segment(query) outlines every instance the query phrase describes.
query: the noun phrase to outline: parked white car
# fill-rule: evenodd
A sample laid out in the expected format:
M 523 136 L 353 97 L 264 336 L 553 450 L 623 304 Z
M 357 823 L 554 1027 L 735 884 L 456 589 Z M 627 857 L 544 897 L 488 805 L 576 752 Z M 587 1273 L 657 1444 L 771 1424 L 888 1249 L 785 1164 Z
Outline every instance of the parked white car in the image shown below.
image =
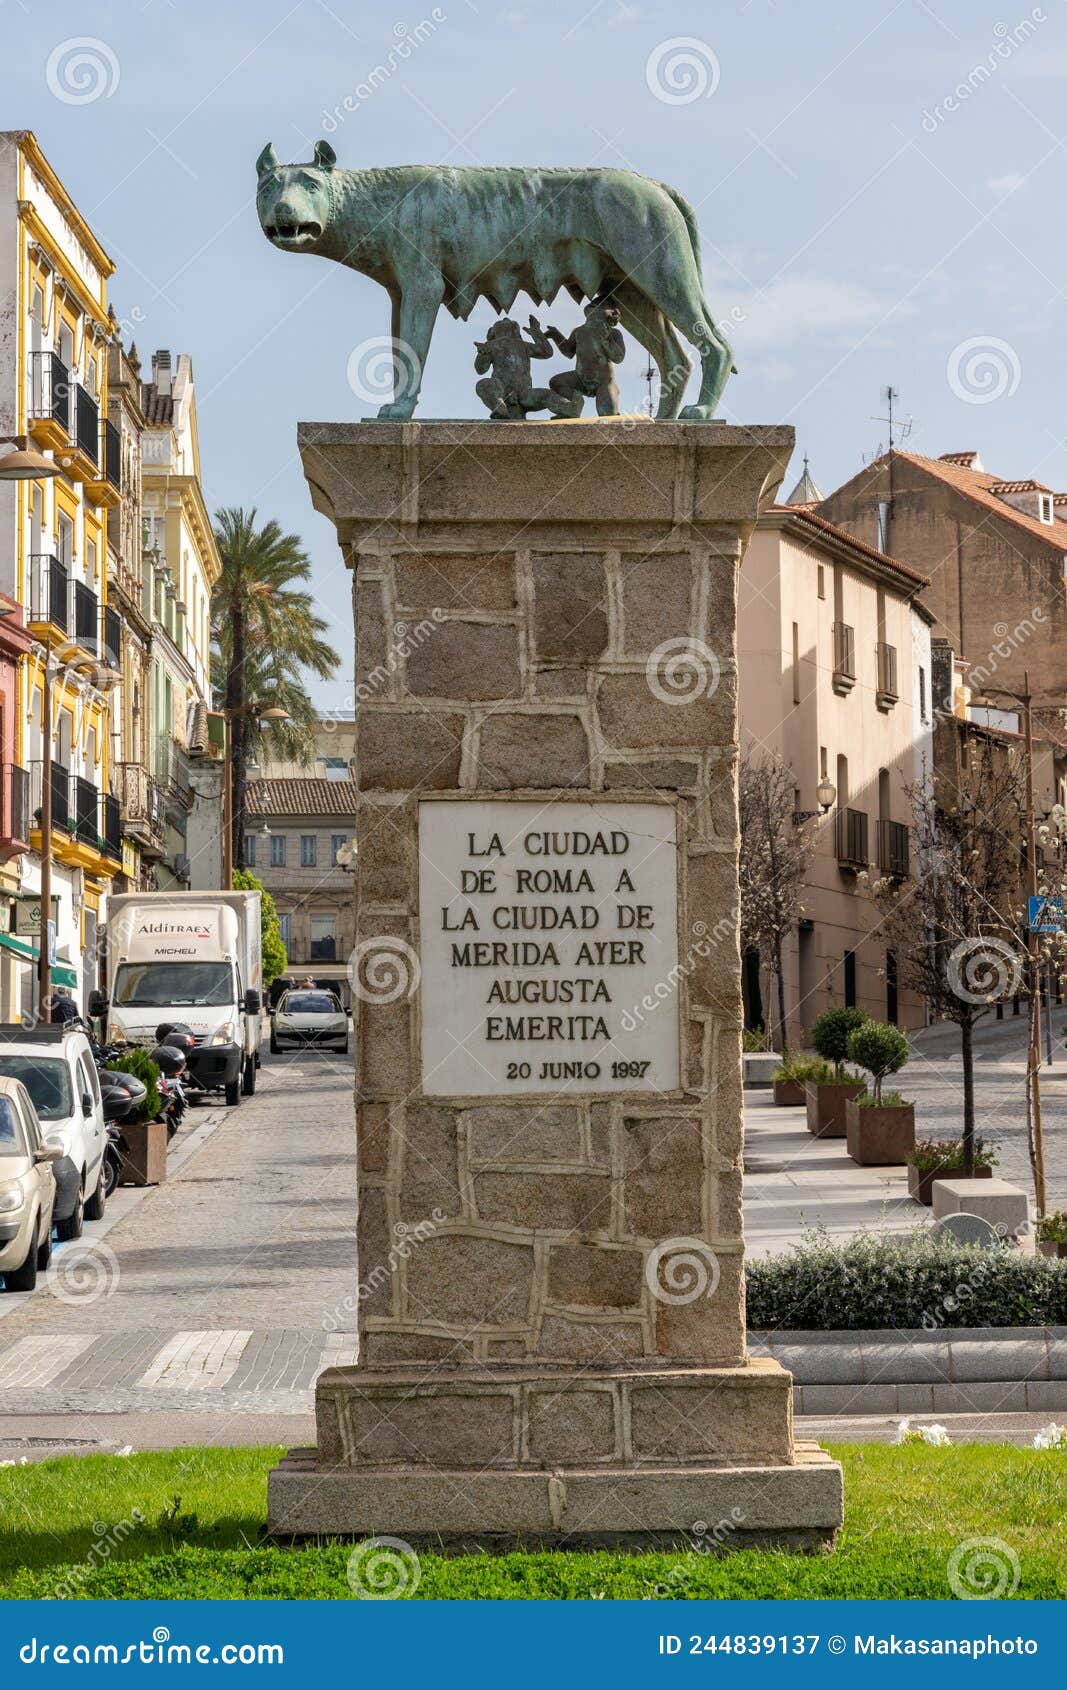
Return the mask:
M 348 1017 L 339 999 L 333 993 L 320 989 L 301 988 L 288 990 L 279 1001 L 273 1016 L 270 1049 L 275 1055 L 284 1048 L 317 1045 L 344 1052 L 349 1049 L 349 1032 Z
M 106 1196 L 104 1173 L 105 1126 L 98 1074 L 85 1029 L 69 1022 L 63 1025 L 41 1026 L 31 1030 L 16 1024 L 0 1025 L 0 1075 L 20 1081 L 29 1093 L 45 1134 L 62 1147 L 62 1154 L 54 1164 L 56 1189 L 55 1221 L 58 1238 L 65 1241 L 81 1236 L 84 1221 L 103 1218 Z
M 7 1291 L 32 1291 L 39 1272 L 47 1268 L 51 1259 L 53 1215 L 56 1189 L 53 1166 L 64 1154 L 61 1144 L 45 1140 L 29 1093 L 19 1081 L 0 1076 L 0 1271 Z

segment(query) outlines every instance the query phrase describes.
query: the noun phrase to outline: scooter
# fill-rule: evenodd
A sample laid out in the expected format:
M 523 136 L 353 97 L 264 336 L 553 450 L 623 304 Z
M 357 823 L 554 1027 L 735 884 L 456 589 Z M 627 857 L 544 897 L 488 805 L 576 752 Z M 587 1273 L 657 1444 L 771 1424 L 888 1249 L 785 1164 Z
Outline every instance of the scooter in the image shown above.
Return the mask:
M 151 1059 L 160 1070 L 158 1085 L 162 1100 L 162 1119 L 166 1122 L 168 1138 L 172 1138 L 177 1131 L 185 1112 L 187 1104 L 183 1083 L 186 1061 L 185 1052 L 168 1042 L 155 1047 L 150 1054 Z

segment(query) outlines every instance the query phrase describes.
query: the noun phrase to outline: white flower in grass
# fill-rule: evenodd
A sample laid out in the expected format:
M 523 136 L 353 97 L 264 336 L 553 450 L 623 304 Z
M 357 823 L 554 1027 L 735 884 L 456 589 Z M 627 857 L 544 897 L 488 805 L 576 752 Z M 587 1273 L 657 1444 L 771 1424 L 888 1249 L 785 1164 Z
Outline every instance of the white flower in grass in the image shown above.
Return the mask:
M 1050 1423 L 1035 1433 L 1033 1440 L 1033 1449 L 1046 1449 L 1067 1450 L 1067 1427 L 1054 1422 Z

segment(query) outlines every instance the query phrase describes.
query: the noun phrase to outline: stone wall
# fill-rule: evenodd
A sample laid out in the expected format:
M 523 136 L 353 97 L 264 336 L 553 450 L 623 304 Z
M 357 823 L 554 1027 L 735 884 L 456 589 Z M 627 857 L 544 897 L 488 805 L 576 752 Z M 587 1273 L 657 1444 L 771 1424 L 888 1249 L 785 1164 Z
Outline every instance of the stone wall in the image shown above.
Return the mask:
M 683 429 L 677 425 L 566 427 L 569 444 L 549 483 L 544 425 L 302 430 L 305 465 L 320 508 L 329 508 L 354 570 L 357 665 L 358 876 L 357 947 L 363 969 L 357 1003 L 361 1359 L 364 1366 L 454 1360 L 610 1363 L 672 1357 L 730 1366 L 742 1360 L 740 1003 L 736 895 L 736 575 L 744 538 L 788 457 L 788 430 Z M 683 1087 L 666 1095 L 512 1100 L 426 1097 L 419 1069 L 418 793 L 527 798 L 555 793 L 600 800 L 666 798 L 678 808 L 681 912 L 677 994 L 684 1037 Z M 521 515 L 505 511 L 512 489 L 526 489 Z M 691 1275 L 706 1277 L 708 1294 L 686 1295 Z

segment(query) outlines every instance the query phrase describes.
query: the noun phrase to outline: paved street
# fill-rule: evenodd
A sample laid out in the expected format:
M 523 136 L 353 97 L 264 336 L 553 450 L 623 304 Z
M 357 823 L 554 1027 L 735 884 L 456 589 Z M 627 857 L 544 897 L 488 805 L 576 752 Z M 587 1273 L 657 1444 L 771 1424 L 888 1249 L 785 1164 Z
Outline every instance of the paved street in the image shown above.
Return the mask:
M 32 1294 L 0 1298 L 0 1439 L 70 1437 L 119 1447 L 140 1430 L 143 1442 L 253 1442 L 310 1434 L 313 1378 L 325 1364 L 354 1356 L 355 1311 L 354 1172 L 351 1059 L 321 1053 L 273 1058 L 264 1053 L 257 1094 L 236 1109 L 190 1110 L 170 1155 L 170 1178 L 158 1189 L 119 1192 L 103 1226 L 88 1226 L 81 1244 L 57 1247 L 54 1270 Z
M 843 1139 L 818 1140 L 807 1132 L 804 1109 L 775 1108 L 768 1090 L 746 1090 L 745 1225 L 748 1253 L 755 1255 L 775 1253 L 798 1241 L 806 1229 L 819 1227 L 841 1237 L 863 1230 L 905 1232 L 930 1221 L 931 1214 L 909 1198 L 904 1168 L 860 1168 L 849 1159 Z M 999 1151 L 998 1175 L 1033 1193 L 1024 1111 L 1024 1084 L 1027 1034 L 1025 1018 L 1008 1016 L 1002 1023 L 991 1018 L 975 1032 L 977 1132 Z M 902 1094 L 916 1101 L 916 1130 L 918 1138 L 953 1138 L 962 1132 L 962 1088 L 957 1029 L 937 1026 L 914 1035 L 916 1053 L 895 1083 Z M 1053 1066 L 1041 1069 L 1048 1207 L 1067 1207 L 1067 1051 L 1064 1046 L 1067 1011 L 1054 1011 Z
M 163 1447 L 195 1443 L 297 1443 L 313 1441 L 313 1380 L 323 1365 L 355 1358 L 354 1172 L 350 1059 L 320 1053 L 272 1058 L 265 1053 L 256 1096 L 235 1109 L 190 1110 L 169 1155 L 169 1182 L 149 1191 L 120 1190 L 102 1225 L 88 1225 L 82 1244 L 56 1247 L 55 1268 L 34 1294 L 0 1296 L 0 1459 L 47 1455 L 61 1448 Z M 863 1228 L 904 1231 L 930 1218 L 907 1197 L 903 1169 L 857 1169 L 840 1141 L 812 1139 L 799 1110 L 775 1110 L 765 1092 L 746 1094 L 746 1232 L 753 1255 L 785 1248 L 811 1225 L 845 1236 Z M 980 1031 L 977 1087 L 981 1131 L 1000 1145 L 1002 1172 L 1029 1189 L 1029 1167 L 1021 1113 L 1024 1026 L 1007 1020 Z M 952 1033 L 939 1029 L 918 1036 L 922 1051 L 907 1068 L 904 1089 L 919 1100 L 919 1132 L 936 1137 L 958 1132 L 959 1074 Z M 1059 1013 L 1057 1061 L 1045 1085 L 1050 1193 L 1055 1203 L 1067 1203 L 1067 1061 L 1061 1062 L 1063 1013 Z M 892 1428 L 885 1416 L 834 1427 L 837 1436 L 884 1438 Z M 1022 1418 L 1000 1435 L 1029 1435 L 1029 1421 Z M 996 1436 L 996 1426 L 982 1423 L 982 1436 Z

